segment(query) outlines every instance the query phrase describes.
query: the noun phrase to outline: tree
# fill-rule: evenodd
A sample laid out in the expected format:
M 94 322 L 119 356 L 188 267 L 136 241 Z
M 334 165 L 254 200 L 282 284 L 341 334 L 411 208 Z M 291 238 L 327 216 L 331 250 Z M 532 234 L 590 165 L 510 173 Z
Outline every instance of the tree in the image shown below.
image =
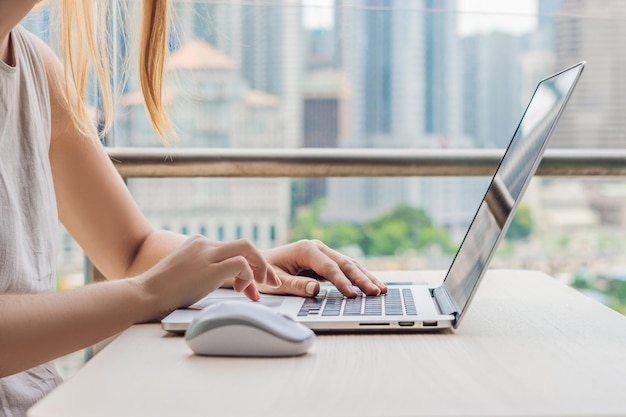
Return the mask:
M 431 220 L 424 210 L 415 208 L 408 205 L 401 205 L 363 225 L 344 223 L 328 225 L 320 225 L 319 220 L 319 214 L 324 204 L 324 200 L 319 200 L 306 207 L 300 207 L 297 211 L 292 227 L 291 236 L 292 241 L 303 239 L 320 239 L 332 247 L 339 248 L 358 245 L 365 256 L 391 256 L 400 254 L 410 249 L 418 250 L 433 245 L 440 246 L 444 251 L 449 252 L 454 250 L 449 234 L 443 227 L 433 225 Z
M 290 240 L 292 241 L 296 241 L 304 239 L 323 239 L 323 231 L 319 221 L 319 213 L 324 204 L 324 200 L 319 199 L 308 206 L 301 206 L 296 209 L 292 224 Z
M 394 255 L 402 252 L 411 247 L 411 241 L 409 238 L 409 232 L 406 223 L 392 218 L 387 218 L 383 221 L 376 221 L 365 226 L 358 244 L 365 255 L 374 256 L 372 255 L 387 256 Z
M 336 248 L 341 248 L 356 245 L 361 235 L 360 229 L 357 225 L 343 223 L 341 224 L 326 226 L 323 231 L 321 240 L 331 247 Z

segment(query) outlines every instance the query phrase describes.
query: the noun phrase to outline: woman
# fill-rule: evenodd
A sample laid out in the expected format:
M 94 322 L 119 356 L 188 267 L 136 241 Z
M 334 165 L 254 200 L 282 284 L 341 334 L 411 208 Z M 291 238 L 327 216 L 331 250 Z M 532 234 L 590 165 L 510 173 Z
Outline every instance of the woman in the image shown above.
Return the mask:
M 154 229 L 140 212 L 99 142 L 86 114 L 83 96 L 89 61 L 94 66 L 104 99 L 107 127 L 111 120 L 111 97 L 108 80 L 106 55 L 100 52 L 92 30 L 94 14 L 91 8 L 100 3 L 83 0 L 63 0 L 59 7 L 62 24 L 63 65 L 46 45 L 19 26 L 19 22 L 37 2 L 33 0 L 0 0 L 0 208 L 2 215 L 0 228 L 0 416 L 22 416 L 31 405 L 61 382 L 50 360 L 93 344 L 138 323 L 160 319 L 176 308 L 189 305 L 220 286 L 231 286 L 253 300 L 259 300 L 259 291 L 314 296 L 320 288 L 316 279 L 294 276 L 301 268 L 311 269 L 331 280 L 346 296 L 356 295 L 351 285 L 356 285 L 369 295 L 379 295 L 386 287 L 356 262 L 315 241 L 303 241 L 262 252 L 247 241 L 215 242 L 200 236 L 190 237 Z M 169 123 L 161 102 L 166 45 L 167 0 L 144 0 L 143 5 L 139 60 L 139 72 L 147 109 L 156 132 L 163 138 L 169 130 Z M 55 292 L 55 256 L 58 218 L 109 281 L 59 293 Z

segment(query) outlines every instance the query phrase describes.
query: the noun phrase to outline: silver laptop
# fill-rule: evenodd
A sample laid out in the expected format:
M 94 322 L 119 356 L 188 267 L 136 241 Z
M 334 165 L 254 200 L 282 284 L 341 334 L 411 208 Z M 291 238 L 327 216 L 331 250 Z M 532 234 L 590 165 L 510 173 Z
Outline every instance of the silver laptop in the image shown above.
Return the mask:
M 555 126 L 583 70 L 585 62 L 581 62 L 541 81 L 538 85 L 493 178 L 442 284 L 435 287 L 416 284 L 390 284 L 387 294 L 373 297 L 362 294 L 355 298 L 346 298 L 331 284 L 323 281 L 319 295 L 315 298 L 263 295 L 261 302 L 291 317 L 318 332 L 331 331 L 427 331 L 458 327 L 472 300 L 481 280 L 488 268 L 490 262 L 512 219 L 518 204 L 537 168 Z M 167 331 L 184 332 L 192 318 L 201 308 L 235 297 L 245 299 L 244 295 L 220 288 L 189 308 L 177 310 L 162 320 L 162 327 Z

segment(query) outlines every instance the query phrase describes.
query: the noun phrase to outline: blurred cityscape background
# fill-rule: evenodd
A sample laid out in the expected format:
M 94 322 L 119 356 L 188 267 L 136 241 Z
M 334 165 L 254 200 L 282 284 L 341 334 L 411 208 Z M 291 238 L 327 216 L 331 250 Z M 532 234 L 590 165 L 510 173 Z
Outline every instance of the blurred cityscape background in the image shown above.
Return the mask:
M 176 147 L 233 148 L 344 148 L 505 149 L 538 81 L 583 59 L 588 65 L 548 148 L 607 149 L 626 148 L 626 3 L 622 0 L 518 0 L 514 2 L 479 0 L 233 0 L 172 1 L 175 13 L 172 25 L 166 101 L 177 130 Z M 154 226 L 189 234 L 200 233 L 214 240 L 248 238 L 263 249 L 303 238 L 318 238 L 358 259 L 371 269 L 445 269 L 449 264 L 488 185 L 489 177 L 369 178 L 129 179 L 128 186 Z M 534 178 L 513 225 L 492 266 L 496 268 L 531 268 L 545 271 L 619 311 L 626 312 L 626 178 Z M 135 76 L 125 82 L 118 76 L 112 81 L 120 93 L 114 127 L 103 139 L 106 147 L 162 147 L 149 125 Z M 129 0 L 130 11 L 119 13 L 118 2 L 112 2 L 110 28 L 118 75 L 127 59 L 132 69 L 136 55 L 126 32 L 118 28 L 134 19 L 134 2 Z M 59 274 L 59 288 L 83 284 L 84 254 L 67 233 L 63 232 Z M 47 8 L 30 15 L 26 26 L 47 41 L 51 37 Z M 98 98 L 96 91 L 91 95 L 96 119 Z

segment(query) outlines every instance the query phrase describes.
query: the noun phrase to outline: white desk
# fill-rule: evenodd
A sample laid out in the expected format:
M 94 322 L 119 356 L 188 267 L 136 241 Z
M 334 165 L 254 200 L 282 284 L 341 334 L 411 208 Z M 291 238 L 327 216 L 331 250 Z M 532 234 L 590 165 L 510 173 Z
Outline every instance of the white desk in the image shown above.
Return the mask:
M 193 356 L 182 338 L 167 335 L 158 325 L 137 325 L 125 332 L 94 358 L 75 376 L 30 410 L 29 417 L 226 416 L 513 416 L 535 416 L 626 415 L 626 318 L 539 272 L 492 271 L 486 277 L 468 314 L 457 331 L 433 334 L 395 335 L 345 335 L 319 336 L 310 353 L 303 357 L 282 359 L 214 358 Z

